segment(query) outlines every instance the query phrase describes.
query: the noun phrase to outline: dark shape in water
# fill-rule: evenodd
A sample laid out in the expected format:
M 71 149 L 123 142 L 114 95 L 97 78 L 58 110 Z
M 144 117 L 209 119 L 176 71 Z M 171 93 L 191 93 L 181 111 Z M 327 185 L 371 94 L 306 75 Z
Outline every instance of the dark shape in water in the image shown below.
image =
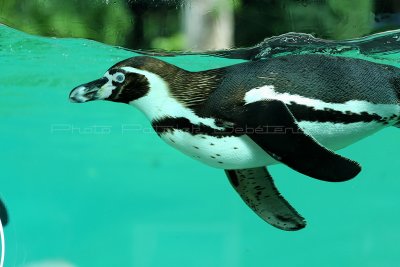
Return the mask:
M 0 198 L 0 219 L 3 225 L 3 226 L 7 225 L 9 220 L 7 210 L 5 205 L 3 201 Z

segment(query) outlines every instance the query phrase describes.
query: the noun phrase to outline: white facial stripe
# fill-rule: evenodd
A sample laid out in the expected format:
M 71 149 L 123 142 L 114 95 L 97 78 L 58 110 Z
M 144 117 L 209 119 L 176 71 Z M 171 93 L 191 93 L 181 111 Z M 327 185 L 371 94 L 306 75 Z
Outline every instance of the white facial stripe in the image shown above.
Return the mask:
M 320 110 L 331 109 L 345 113 L 347 111 L 359 114 L 363 112 L 367 112 L 373 114 L 377 114 L 382 117 L 389 117 L 395 114 L 399 114 L 400 110 L 400 106 L 392 104 L 376 104 L 365 101 L 359 100 L 354 100 L 348 101 L 344 103 L 330 103 L 322 101 L 317 99 L 313 99 L 298 95 L 294 95 L 287 93 L 281 93 L 274 91 L 275 87 L 272 85 L 267 85 L 257 88 L 253 89 L 246 93 L 244 99 L 247 104 L 259 101 L 271 99 L 276 100 L 280 100 L 286 104 L 290 104 L 292 102 L 314 108 L 316 110 Z
M 113 76 L 109 74 L 108 70 L 104 75 L 104 77 L 105 77 L 110 81 L 114 80 L 113 79 Z
M 140 74 L 145 76 L 148 80 L 150 89 L 148 94 L 129 103 L 135 106 L 145 113 L 148 118 L 152 121 L 161 118 L 169 116 L 170 117 L 184 117 L 189 119 L 194 124 L 202 123 L 215 129 L 223 130 L 223 128 L 215 126 L 215 119 L 209 118 L 203 118 L 198 116 L 190 109 L 184 106 L 169 94 L 169 85 L 159 76 L 150 72 L 129 67 L 123 67 L 122 69 L 127 72 Z
M 112 83 L 113 79 L 113 76 L 108 73 L 110 72 L 106 72 L 104 76 L 105 77 L 108 79 L 108 82 L 101 87 L 98 91 L 97 93 L 97 97 L 100 99 L 105 99 L 112 95 L 113 90 L 116 88 Z

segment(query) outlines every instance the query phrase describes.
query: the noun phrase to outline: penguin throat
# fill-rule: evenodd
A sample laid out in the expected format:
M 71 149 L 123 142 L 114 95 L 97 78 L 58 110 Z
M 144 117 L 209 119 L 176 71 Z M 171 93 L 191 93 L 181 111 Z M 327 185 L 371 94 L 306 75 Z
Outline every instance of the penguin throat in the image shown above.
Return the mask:
M 168 117 L 183 117 L 195 124 L 200 123 L 214 128 L 217 127 L 213 118 L 204 118 L 198 115 L 194 107 L 197 105 L 201 105 L 207 98 L 210 93 L 215 89 L 216 81 L 218 81 L 218 77 L 196 73 L 182 73 L 173 79 L 169 79 L 153 73 L 142 70 L 142 74 L 145 75 L 149 83 L 149 92 L 144 96 L 129 103 L 143 112 L 151 122 Z M 183 83 L 179 86 L 176 86 L 181 83 Z M 215 78 L 217 79 L 211 79 L 211 77 Z

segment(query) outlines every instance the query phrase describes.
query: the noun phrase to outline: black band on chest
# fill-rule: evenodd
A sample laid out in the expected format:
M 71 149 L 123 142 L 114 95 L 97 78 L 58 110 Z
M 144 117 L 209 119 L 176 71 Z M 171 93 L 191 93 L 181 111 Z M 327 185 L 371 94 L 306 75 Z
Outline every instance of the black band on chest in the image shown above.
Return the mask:
M 192 123 L 189 119 L 181 117 L 175 118 L 177 117 L 165 117 L 159 120 L 155 120 L 151 123 L 153 128 L 157 133 L 159 135 L 176 130 L 184 131 L 193 135 L 206 135 L 216 137 L 238 136 L 241 135 L 235 132 L 233 127 L 227 127 L 222 130 L 216 129 L 201 123 L 196 124 Z

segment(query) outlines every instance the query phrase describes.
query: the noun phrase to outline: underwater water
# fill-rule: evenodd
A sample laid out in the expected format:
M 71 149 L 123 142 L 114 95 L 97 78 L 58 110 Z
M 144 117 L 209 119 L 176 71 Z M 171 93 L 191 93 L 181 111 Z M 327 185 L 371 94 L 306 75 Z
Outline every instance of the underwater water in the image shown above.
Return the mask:
M 79 106 L 68 101 L 68 94 L 73 87 L 99 77 L 114 63 L 137 54 L 126 50 L 83 39 L 58 39 L 33 36 L 0 25 L 0 171 L 1 197 L 7 205 L 10 221 L 5 229 L 6 245 L 5 266 L 31 266 L 35 262 L 57 261 L 46 266 L 211 266 L 327 266 L 397 266 L 400 261 L 400 234 L 398 227 L 400 216 L 400 178 L 398 172 L 400 161 L 399 129 L 388 128 L 339 152 L 346 157 L 356 160 L 364 167 L 362 173 L 351 181 L 335 184 L 323 182 L 301 175 L 282 165 L 269 167 L 277 186 L 286 198 L 308 221 L 307 228 L 297 232 L 285 232 L 274 228 L 257 217 L 243 202 L 230 185 L 223 171 L 205 166 L 164 144 L 150 128 L 150 124 L 139 111 L 127 105 L 98 101 Z M 189 70 L 198 70 L 219 67 L 237 63 L 243 60 L 190 55 L 182 57 L 166 57 L 162 59 Z M 398 65 L 397 53 L 385 56 L 394 65 Z

